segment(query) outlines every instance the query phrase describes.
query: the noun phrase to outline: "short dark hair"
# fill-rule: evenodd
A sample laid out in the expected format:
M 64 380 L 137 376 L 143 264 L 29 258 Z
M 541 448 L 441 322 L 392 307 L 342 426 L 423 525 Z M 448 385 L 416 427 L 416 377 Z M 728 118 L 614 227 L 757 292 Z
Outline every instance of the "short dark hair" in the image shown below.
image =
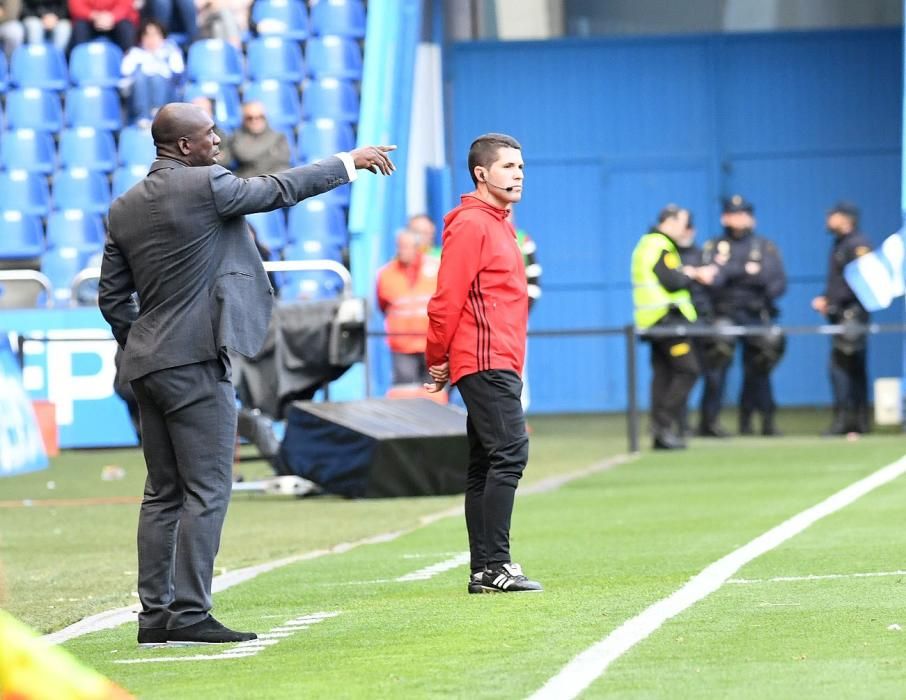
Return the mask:
M 657 225 L 664 223 L 667 219 L 671 219 L 679 216 L 683 212 L 688 212 L 688 210 L 676 204 L 671 203 L 662 208 L 658 214 L 657 219 Z M 689 212 L 689 218 L 691 223 L 691 212 Z
M 152 17 L 148 17 L 141 20 L 136 35 L 136 46 L 140 46 L 142 38 L 148 27 L 154 27 L 158 29 L 164 39 L 168 34 L 167 30 L 163 23 Z
M 858 226 L 860 218 L 860 211 L 858 207 L 851 202 L 845 201 L 839 201 L 828 211 L 827 215 L 828 217 L 834 214 L 841 214 L 849 218 L 854 226 Z
M 496 159 L 498 150 L 505 147 L 514 148 L 521 151 L 521 145 L 516 139 L 506 134 L 494 133 L 489 133 L 478 137 L 471 145 L 468 156 L 468 165 L 470 177 L 476 186 L 478 182 L 474 171 L 477 165 L 488 169 Z

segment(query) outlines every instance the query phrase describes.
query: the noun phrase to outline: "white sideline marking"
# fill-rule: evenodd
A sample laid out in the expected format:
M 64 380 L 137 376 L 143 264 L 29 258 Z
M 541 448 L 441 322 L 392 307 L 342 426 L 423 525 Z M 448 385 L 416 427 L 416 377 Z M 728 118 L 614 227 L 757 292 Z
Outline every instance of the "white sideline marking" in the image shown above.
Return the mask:
M 234 644 L 216 654 L 201 654 L 186 656 L 151 656 L 136 658 L 115 660 L 114 663 L 123 664 L 155 663 L 183 661 L 222 660 L 252 657 L 268 647 L 277 644 L 285 637 L 340 614 L 339 612 L 321 612 L 295 618 L 284 623 L 280 626 L 272 629 L 269 633 L 261 635 L 255 640 Z M 287 630 L 293 630 L 288 634 L 278 634 Z
M 469 563 L 470 559 L 470 552 L 464 552 L 448 559 L 428 566 L 411 573 L 399 577 L 394 581 L 401 582 L 422 581 L 430 579 L 439 574 L 464 565 Z
M 605 672 L 608 666 L 634 646 L 656 631 L 663 623 L 684 611 L 721 587 L 741 567 L 800 533 L 819 520 L 840 510 L 870 492 L 902 475 L 906 470 L 906 456 L 897 461 L 846 487 L 818 504 L 803 511 L 708 566 L 674 593 L 650 606 L 574 658 L 539 690 L 531 696 L 529 700 L 561 700 L 574 698 Z
M 328 549 L 315 550 L 240 569 L 217 576 L 213 580 L 212 590 L 216 593 L 255 578 L 260 575 L 288 565 L 329 555 L 345 553 L 360 546 L 389 542 L 446 518 L 463 514 L 462 504 L 420 517 L 418 523 L 410 528 L 371 536 L 352 542 L 340 543 Z M 115 628 L 127 623 L 136 622 L 140 606 L 136 603 L 129 606 L 102 612 L 83 619 L 67 627 L 44 636 L 44 640 L 52 644 L 59 644 L 90 633 Z M 565 475 L 546 479 L 517 491 L 517 495 L 529 495 L 550 492 L 571 481 L 612 469 L 620 465 L 637 459 L 637 455 L 622 454 L 608 458 L 579 471 Z
M 879 577 L 902 576 L 906 575 L 906 571 L 902 570 L 897 570 L 886 572 L 871 572 L 840 574 L 810 575 L 798 576 L 785 576 L 762 579 L 731 578 L 725 583 L 744 585 L 765 583 L 784 582 L 812 581 L 857 578 L 870 578 Z

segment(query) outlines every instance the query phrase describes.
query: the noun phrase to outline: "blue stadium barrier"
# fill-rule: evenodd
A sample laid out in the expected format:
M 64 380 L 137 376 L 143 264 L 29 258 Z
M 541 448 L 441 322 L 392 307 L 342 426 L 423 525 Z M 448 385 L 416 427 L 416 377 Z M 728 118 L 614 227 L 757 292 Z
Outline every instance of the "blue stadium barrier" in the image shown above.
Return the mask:
M 63 110 L 59 94 L 55 91 L 31 87 L 11 90 L 7 95 L 6 106 L 6 121 L 8 129 L 32 129 L 53 132 L 59 131 L 63 125 Z
M 316 78 L 329 77 L 348 80 L 361 81 L 363 66 L 362 51 L 357 41 L 346 37 L 331 35 L 308 39 L 305 51 L 306 67 L 309 75 Z
M 294 85 L 274 80 L 266 80 L 258 82 L 250 83 L 245 90 L 245 101 L 260 101 L 264 106 L 269 124 L 274 128 L 280 128 L 286 126 L 293 127 L 300 121 L 302 111 L 298 91 Z
M 50 192 L 46 177 L 41 174 L 29 172 L 25 170 L 11 170 L 0 172 L 0 210 L 19 210 L 26 214 L 45 217 L 50 209 Z
M 83 126 L 81 127 L 65 129 L 60 136 L 59 152 L 60 164 L 62 168 L 82 168 L 109 173 L 113 171 L 117 164 L 117 156 L 115 143 L 112 134 L 108 131 Z
M 226 84 L 238 85 L 242 83 L 244 78 L 241 54 L 234 46 L 220 39 L 205 39 L 194 42 L 189 48 L 187 62 L 187 73 L 188 79 L 194 82 L 198 82 L 211 80 Z
M 302 49 L 297 41 L 276 36 L 266 36 L 254 39 L 247 45 L 247 64 L 250 79 L 254 81 L 273 79 L 289 82 L 301 82 L 305 76 L 305 67 Z
M 74 87 L 67 91 L 65 105 L 65 125 L 78 127 L 82 126 L 111 131 L 118 131 L 122 126 L 122 113 L 119 96 L 116 90 L 111 88 L 101 88 L 94 86 Z
M 116 45 L 108 41 L 100 40 L 80 44 L 74 47 L 70 56 L 69 65 L 69 76 L 72 83 L 79 86 L 117 87 L 121 77 L 121 67 L 123 56 L 122 50 Z
M 10 59 L 10 82 L 14 85 L 20 87 L 33 87 L 61 91 L 65 90 L 68 85 L 68 73 L 65 58 L 57 48 L 48 42 L 43 44 L 24 44 L 16 48 Z
M 149 166 L 156 158 L 156 149 L 149 129 L 131 125 L 123 128 L 119 134 L 118 155 L 118 161 L 121 166 L 142 165 Z
M 89 255 L 99 252 L 102 248 L 104 243 L 105 231 L 101 214 L 88 212 L 77 209 L 66 209 L 52 212 L 48 219 L 46 235 L 46 241 L 48 249 L 59 248 L 73 248 L 84 254 Z
M 54 208 L 58 210 L 80 210 L 87 213 L 104 214 L 108 211 L 111 201 L 111 190 L 108 179 L 104 173 L 90 170 L 82 167 L 75 167 L 56 171 L 53 177 L 52 195 Z
M 364 38 L 366 30 L 366 16 L 364 4 L 359 0 L 320 0 L 312 4 L 311 13 L 311 30 L 316 35 L 339 35 L 356 38 Z
M 320 118 L 331 118 L 351 123 L 358 123 L 360 106 L 358 93 L 350 82 L 338 80 L 334 78 L 324 78 L 310 83 L 304 90 L 303 109 L 303 118 L 309 120 Z
M 44 237 L 40 218 L 17 210 L 5 210 L 0 213 L 0 258 L 8 260 L 30 260 L 38 257 L 44 252 Z
M 3 132 L 0 136 L 0 162 L 6 170 L 21 169 L 44 174 L 49 174 L 54 170 L 56 162 L 56 155 L 53 138 L 50 133 L 31 129 L 17 129 Z
M 309 21 L 304 3 L 297 0 L 259 0 L 253 4 L 251 11 L 251 21 L 259 35 L 276 35 L 298 41 L 302 41 L 309 37 Z

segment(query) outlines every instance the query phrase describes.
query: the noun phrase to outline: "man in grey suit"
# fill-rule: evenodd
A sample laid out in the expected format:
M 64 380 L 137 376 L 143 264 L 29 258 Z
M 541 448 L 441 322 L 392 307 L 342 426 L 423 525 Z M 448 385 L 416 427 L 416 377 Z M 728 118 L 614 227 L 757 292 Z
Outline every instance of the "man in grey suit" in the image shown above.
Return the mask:
M 365 147 L 282 173 L 241 180 L 216 163 L 219 143 L 212 119 L 194 104 L 174 103 L 161 108 L 151 127 L 158 154 L 146 178 L 112 203 L 99 285 L 99 306 L 122 350 L 122 379 L 130 381 L 140 408 L 144 456 L 148 471 L 138 527 L 139 644 L 240 642 L 257 638 L 255 634 L 232 631 L 210 616 L 213 565 L 231 492 L 231 474 L 236 426 L 236 411 L 227 350 L 252 357 L 263 344 L 273 302 L 273 292 L 243 215 L 285 207 L 353 180 L 359 168 L 389 175 L 395 168 L 387 156 L 393 146 Z

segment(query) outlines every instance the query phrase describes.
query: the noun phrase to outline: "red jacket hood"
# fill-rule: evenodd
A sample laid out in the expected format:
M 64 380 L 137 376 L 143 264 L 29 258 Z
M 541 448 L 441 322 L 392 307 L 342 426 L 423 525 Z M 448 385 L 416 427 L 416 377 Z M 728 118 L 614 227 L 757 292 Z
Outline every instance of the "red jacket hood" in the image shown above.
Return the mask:
M 466 194 L 461 196 L 461 204 L 449 212 L 444 218 L 445 227 L 448 227 L 456 218 L 464 213 L 471 213 L 479 211 L 487 212 L 499 220 L 506 220 L 509 215 L 509 210 L 497 208 L 483 201 L 474 194 Z

